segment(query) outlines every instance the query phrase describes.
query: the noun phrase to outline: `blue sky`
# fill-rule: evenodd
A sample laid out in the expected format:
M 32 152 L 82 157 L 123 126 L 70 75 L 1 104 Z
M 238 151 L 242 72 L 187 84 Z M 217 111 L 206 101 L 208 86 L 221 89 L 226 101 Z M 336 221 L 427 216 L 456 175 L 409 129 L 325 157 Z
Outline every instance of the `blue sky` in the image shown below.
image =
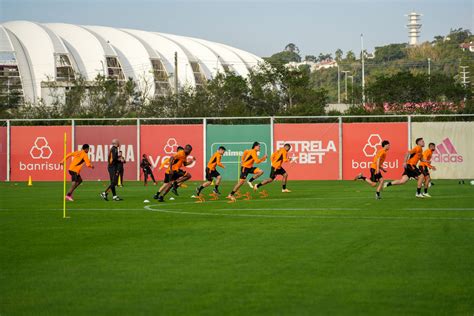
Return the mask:
M 347 0 L 323 1 L 315 0 L 297 1 L 243 0 L 239 1 L 233 0 L 206 1 L 188 0 L 174 1 L 146 0 L 0 0 L 0 21 L 21 20 L 30 20 L 40 22 L 60 22 L 134 28 L 197 37 L 228 44 L 254 53 L 260 56 L 268 56 L 283 49 L 289 41 L 298 45 L 303 55 L 333 52 L 339 47 L 345 52 L 350 49 L 355 51 L 360 50 L 360 34 L 364 32 L 365 46 L 370 52 L 376 46 L 407 41 L 406 19 L 405 14 L 413 10 L 423 14 L 421 40 L 430 40 L 436 35 L 444 35 L 452 28 L 464 27 L 473 30 L 473 0 Z

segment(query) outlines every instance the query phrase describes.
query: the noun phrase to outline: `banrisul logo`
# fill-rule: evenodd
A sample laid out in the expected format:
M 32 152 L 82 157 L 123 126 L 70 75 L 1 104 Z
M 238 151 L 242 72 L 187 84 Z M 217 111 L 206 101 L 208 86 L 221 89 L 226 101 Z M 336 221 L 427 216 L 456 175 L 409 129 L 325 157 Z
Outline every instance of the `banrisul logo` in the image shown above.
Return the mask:
M 436 150 L 432 158 L 433 162 L 442 163 L 462 163 L 463 161 L 463 156 L 457 152 L 456 148 L 452 142 L 449 137 L 447 137 L 440 143 L 436 146 Z
M 19 161 L 19 169 L 22 171 L 47 171 L 62 170 L 62 164 L 58 163 L 54 163 L 48 162 L 53 153 L 52 149 L 49 144 L 47 138 L 42 136 L 38 136 L 35 140 L 29 152 L 30 156 L 36 162 L 29 162 Z

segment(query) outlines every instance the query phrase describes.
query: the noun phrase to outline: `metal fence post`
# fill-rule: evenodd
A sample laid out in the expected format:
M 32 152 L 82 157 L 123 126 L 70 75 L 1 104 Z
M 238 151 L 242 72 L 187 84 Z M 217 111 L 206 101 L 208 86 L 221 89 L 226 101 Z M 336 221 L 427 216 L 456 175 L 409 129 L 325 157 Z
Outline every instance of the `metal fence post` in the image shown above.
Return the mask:
M 411 115 L 408 115 L 407 119 L 408 129 L 408 149 L 410 149 L 411 142 L 412 136 L 412 119 Z
M 270 149 L 271 149 L 270 156 L 274 151 L 274 116 L 270 117 L 270 138 L 271 142 Z
M 207 151 L 207 119 L 205 118 L 202 119 L 203 129 L 203 156 L 204 158 L 202 163 L 203 165 L 203 178 L 205 181 L 206 177 L 206 163 L 207 159 L 206 155 Z
M 339 138 L 339 180 L 342 180 L 343 178 L 343 133 L 342 118 L 340 115 L 338 118 Z
M 136 177 L 137 181 L 140 181 L 140 171 L 141 153 L 141 134 L 140 129 L 141 131 L 140 125 L 141 127 L 140 118 L 137 118 L 137 124 L 136 122 L 137 130 L 137 148 L 136 165 L 136 169 L 137 175 Z
M 75 140 L 75 121 L 73 118 L 71 121 L 71 146 L 72 148 L 71 152 L 74 152 L 75 150 L 75 145 L 76 147 Z
M 11 153 L 10 149 L 11 143 L 11 125 L 10 120 L 7 120 L 7 156 L 6 175 L 6 181 L 9 182 L 10 180 L 11 166 L 10 168 L 11 162 Z

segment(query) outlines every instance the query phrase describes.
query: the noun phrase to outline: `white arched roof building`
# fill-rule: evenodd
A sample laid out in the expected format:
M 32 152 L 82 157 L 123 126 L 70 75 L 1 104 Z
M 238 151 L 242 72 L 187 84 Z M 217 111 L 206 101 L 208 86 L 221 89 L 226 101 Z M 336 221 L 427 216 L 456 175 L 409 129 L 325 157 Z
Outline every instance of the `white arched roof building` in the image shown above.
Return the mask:
M 175 90 L 174 84 L 176 74 L 179 87 L 200 85 L 220 72 L 231 71 L 244 77 L 262 60 L 253 54 L 225 45 L 205 40 L 168 34 L 129 29 L 123 29 L 100 26 L 84 26 L 60 23 L 49 23 L 43 24 L 26 21 L 13 21 L 0 24 L 0 59 L 1 93 L 14 89 L 19 91 L 26 101 L 35 102 L 39 99 L 45 98 L 51 82 L 67 85 L 71 79 L 80 76 L 90 82 L 99 74 L 122 80 L 131 78 L 136 82 L 139 89 L 149 97 L 170 93 Z M 179 67 L 176 72 L 175 61 Z

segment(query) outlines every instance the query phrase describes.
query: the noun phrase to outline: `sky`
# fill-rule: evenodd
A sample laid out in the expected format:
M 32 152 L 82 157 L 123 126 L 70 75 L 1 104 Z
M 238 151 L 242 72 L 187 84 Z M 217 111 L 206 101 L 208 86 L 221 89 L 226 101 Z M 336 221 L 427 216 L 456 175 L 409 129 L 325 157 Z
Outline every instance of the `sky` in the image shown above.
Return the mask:
M 99 25 L 147 30 L 201 38 L 230 45 L 264 57 L 280 51 L 289 43 L 295 43 L 300 49 L 302 55 L 319 55 L 319 53 L 334 53 L 336 49 L 360 51 L 360 34 L 364 33 L 364 46 L 371 53 L 377 45 L 408 42 L 407 19 L 404 15 L 413 10 L 422 14 L 421 41 L 431 40 L 434 36 L 447 34 L 451 28 L 467 28 L 473 31 L 474 15 L 473 0 L 301 0 L 297 1 L 243 0 L 214 0 L 210 1 L 190 0 L 48 0 L 0 0 L 0 22 L 16 20 L 26 20 L 40 22 L 61 22 L 88 25 Z

